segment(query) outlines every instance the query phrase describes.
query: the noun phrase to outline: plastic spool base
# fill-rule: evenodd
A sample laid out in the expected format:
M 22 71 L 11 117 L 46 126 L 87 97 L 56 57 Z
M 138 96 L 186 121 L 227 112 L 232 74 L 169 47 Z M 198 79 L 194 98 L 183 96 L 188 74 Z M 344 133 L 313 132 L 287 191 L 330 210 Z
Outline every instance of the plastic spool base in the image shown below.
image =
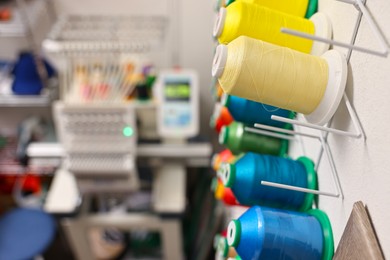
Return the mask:
M 317 173 L 316 173 L 313 161 L 306 157 L 302 156 L 297 159 L 297 161 L 301 162 L 305 168 L 308 175 L 308 188 L 310 189 L 317 190 L 318 188 Z M 306 211 L 312 207 L 314 199 L 317 196 L 311 193 L 306 193 L 305 199 L 303 204 L 301 208 L 298 210 L 302 211 Z
M 319 125 L 323 125 L 327 123 L 332 117 L 336 111 L 338 107 L 344 92 L 346 85 L 347 76 L 348 72 L 346 60 L 344 56 L 339 51 L 335 50 L 331 50 L 324 53 L 321 57 L 327 61 L 329 70 L 328 81 L 324 95 L 320 103 L 317 107 L 312 113 L 308 115 L 304 115 L 305 119 L 310 123 Z
M 327 215 L 322 211 L 318 209 L 313 209 L 306 212 L 310 215 L 316 218 L 319 222 L 322 228 L 323 238 L 323 249 L 322 260 L 332 260 L 334 252 L 334 241 L 332 227 L 329 219 Z
M 332 25 L 329 19 L 326 14 L 322 13 L 316 13 L 309 19 L 314 23 L 315 29 L 315 36 L 327 39 L 331 39 L 332 37 Z M 320 56 L 328 50 L 329 50 L 330 45 L 327 43 L 322 42 L 318 41 L 313 41 L 313 44 L 311 52 L 312 55 Z
M 213 37 L 216 39 L 221 35 L 224 27 L 226 18 L 227 12 L 225 8 L 221 7 L 215 19 L 213 31 Z
M 309 19 L 310 18 L 317 12 L 318 8 L 318 0 L 310 0 L 308 4 L 308 6 L 306 12 L 305 18 Z
M 237 220 L 231 220 L 228 226 L 227 231 L 227 241 L 229 246 L 233 246 L 234 247 L 238 246 L 241 236 L 241 223 Z

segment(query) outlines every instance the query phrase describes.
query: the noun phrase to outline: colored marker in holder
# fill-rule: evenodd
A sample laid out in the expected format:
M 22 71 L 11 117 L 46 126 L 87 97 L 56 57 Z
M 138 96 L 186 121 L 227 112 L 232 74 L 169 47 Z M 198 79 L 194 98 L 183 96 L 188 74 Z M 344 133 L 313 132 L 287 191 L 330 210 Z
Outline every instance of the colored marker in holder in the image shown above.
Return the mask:
M 261 185 L 262 181 L 273 182 L 293 186 L 311 189 L 317 189 L 317 175 L 312 161 L 304 156 L 295 161 L 290 159 L 273 156 L 251 153 L 247 153 L 239 159 L 233 164 L 222 164 L 218 174 L 225 186 L 231 188 L 236 198 L 241 205 L 251 206 L 256 205 L 287 209 L 304 211 L 311 208 L 314 198 L 314 194 Z
M 210 119 L 210 126 L 218 132 L 216 133 L 220 133 L 222 127 L 228 125 L 233 122 L 233 119 L 228 109 L 218 103 L 215 104 L 215 105 L 213 114 Z
M 211 163 L 212 168 L 216 171 L 218 170 L 222 162 L 232 163 L 235 159 L 235 157 L 229 149 L 225 149 L 219 153 L 217 153 L 212 156 Z
M 243 152 L 250 152 L 273 155 L 281 156 L 285 156 L 288 152 L 288 141 L 276 138 L 246 131 L 244 124 L 237 122 L 233 122 L 228 126 L 223 126 L 219 135 L 219 143 L 224 145 L 231 150 L 233 154 L 239 154 Z
M 231 206 L 235 206 L 240 205 L 234 195 L 231 189 L 224 186 L 221 180 L 218 180 L 218 178 L 213 178 L 212 180 L 211 189 L 214 193 L 215 198 L 222 201 L 225 205 Z
M 215 238 L 217 240 L 215 241 L 214 242 L 214 246 L 216 250 L 216 258 L 214 259 L 221 259 L 234 258 L 238 255 L 237 254 L 236 250 L 228 245 L 227 238 L 219 235 L 219 236 Z
M 323 211 L 316 209 L 304 213 L 268 208 L 264 207 L 254 206 L 248 210 L 236 220 L 233 220 L 229 223 L 227 235 L 228 245 L 234 247 L 243 260 L 267 259 L 278 260 L 300 260 L 304 259 L 317 260 L 331 260 L 333 256 L 334 248 L 333 234 L 330 222 L 327 216 Z
M 294 113 L 290 111 L 261 103 L 249 100 L 236 96 L 229 95 L 224 93 L 221 98 L 221 104 L 226 107 L 229 111 L 234 120 L 252 126 L 257 123 L 282 128 L 286 126 L 286 123 L 270 119 L 273 114 L 274 115 L 287 118 L 292 118 L 294 115 Z

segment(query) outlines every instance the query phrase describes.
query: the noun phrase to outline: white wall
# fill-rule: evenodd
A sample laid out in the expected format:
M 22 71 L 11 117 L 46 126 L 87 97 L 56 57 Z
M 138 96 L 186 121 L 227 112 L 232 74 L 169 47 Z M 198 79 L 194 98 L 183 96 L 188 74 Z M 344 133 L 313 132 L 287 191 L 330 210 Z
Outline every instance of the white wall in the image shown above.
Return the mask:
M 334 157 L 344 194 L 344 200 L 325 197 L 320 197 L 320 208 L 325 210 L 329 215 L 333 226 L 336 244 L 338 243 L 355 201 L 362 200 L 367 206 L 386 258 L 390 258 L 390 207 L 388 203 L 390 199 L 390 135 L 387 131 L 390 127 L 390 117 L 388 112 L 390 108 L 390 58 L 383 58 L 354 51 L 350 62 L 347 90 L 348 95 L 359 116 L 366 135 L 366 140 L 330 135 L 329 141 Z M 334 30 L 334 39 L 346 42 L 350 41 L 357 13 L 353 6 L 332 0 L 320 0 L 320 10 L 328 15 L 332 22 Z M 367 0 L 368 9 L 383 32 L 385 38 L 390 39 L 390 1 Z M 374 49 L 380 47 L 364 18 L 357 36 L 356 45 Z M 344 105 L 341 105 L 336 114 L 333 126 L 346 130 L 353 130 L 352 123 Z M 326 190 L 332 190 L 329 164 L 323 159 L 319 170 L 320 188 Z M 345 53 L 345 49 L 336 48 Z

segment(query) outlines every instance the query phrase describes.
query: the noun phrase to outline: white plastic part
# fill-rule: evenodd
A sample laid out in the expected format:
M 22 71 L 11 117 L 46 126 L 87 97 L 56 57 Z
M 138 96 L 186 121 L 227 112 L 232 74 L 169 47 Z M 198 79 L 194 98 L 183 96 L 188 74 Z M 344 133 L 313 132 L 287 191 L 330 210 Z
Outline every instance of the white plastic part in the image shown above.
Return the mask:
M 227 129 L 226 126 L 223 126 L 221 129 L 220 134 L 219 132 L 218 140 L 219 144 L 224 144 L 225 142 L 225 136 L 228 134 L 226 133 Z
M 216 163 L 218 159 L 219 154 L 218 156 L 218 154 L 214 154 L 211 159 L 211 168 L 214 168 L 214 166 Z
M 214 111 L 213 112 L 212 117 L 217 118 L 219 118 L 221 114 L 222 108 L 223 106 L 219 103 L 215 103 L 214 107 Z
M 223 106 L 227 107 L 227 101 L 229 96 L 227 95 L 229 94 L 223 93 L 220 99 L 220 104 Z
M 226 8 L 222 7 L 221 7 L 216 17 L 213 30 L 213 35 L 216 39 L 217 38 L 221 35 L 225 24 L 226 16 L 227 13 Z
M 230 180 L 231 169 L 231 165 L 227 163 L 223 163 L 222 165 L 221 163 L 221 170 L 219 176 L 219 177 L 224 185 L 225 186 L 227 185 L 229 178 Z
M 344 92 L 346 85 L 347 76 L 348 72 L 346 60 L 342 53 L 336 50 L 331 50 L 324 53 L 321 57 L 327 61 L 329 70 L 328 82 L 326 88 L 324 95 L 320 103 L 316 109 L 312 113 L 308 115 L 304 115 L 305 119 L 310 123 L 318 125 L 323 125 L 327 123 L 332 117 L 336 111 L 338 107 Z
M 236 238 L 237 227 L 235 221 L 230 221 L 230 222 L 227 229 L 227 237 L 228 245 L 231 246 L 234 244 L 235 236 Z
M 74 175 L 68 171 L 64 169 L 60 168 L 55 173 L 47 195 L 45 203 L 43 207 L 45 211 L 49 213 L 64 214 L 69 214 L 74 212 L 81 203 L 81 195 L 78 189 L 76 179 Z
M 332 35 L 332 25 L 329 18 L 328 18 L 326 14 L 322 13 L 316 13 L 309 19 L 314 23 L 315 29 L 315 36 L 327 39 L 331 39 Z M 322 42 L 318 41 L 313 41 L 313 44 L 311 52 L 312 55 L 320 56 L 328 50 L 330 46 L 329 43 Z
M 223 72 L 227 61 L 228 49 L 227 45 L 221 44 L 217 46 L 214 57 L 213 61 L 212 72 L 212 76 L 215 77 L 219 78 L 222 74 Z
M 154 86 L 154 94 L 159 106 L 157 112 L 157 131 L 160 137 L 173 140 L 180 140 L 196 136 L 199 132 L 199 97 L 200 93 L 199 86 L 199 77 L 197 71 L 190 69 L 179 69 L 177 70 L 171 69 L 160 71 L 159 76 Z M 181 83 L 188 86 L 188 100 L 181 100 L 174 97 L 172 98 L 167 98 L 165 88 L 170 85 L 175 88 L 180 87 Z
M 50 52 L 57 53 L 62 51 L 63 49 L 61 44 L 55 41 L 48 39 L 47 39 L 43 41 L 42 45 L 45 51 Z

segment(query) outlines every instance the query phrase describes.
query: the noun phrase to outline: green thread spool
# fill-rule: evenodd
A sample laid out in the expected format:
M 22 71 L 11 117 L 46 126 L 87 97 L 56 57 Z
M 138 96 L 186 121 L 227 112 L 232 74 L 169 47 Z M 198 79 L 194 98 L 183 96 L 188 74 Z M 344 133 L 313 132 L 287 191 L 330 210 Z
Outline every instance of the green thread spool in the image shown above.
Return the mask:
M 283 140 L 276 138 L 249 132 L 245 130 L 244 124 L 237 122 L 233 122 L 228 126 L 222 127 L 219 137 L 219 143 L 224 145 L 230 149 L 233 154 L 238 154 L 244 152 L 250 152 L 273 155 L 278 156 L 285 156 L 288 151 L 288 144 L 287 140 Z

